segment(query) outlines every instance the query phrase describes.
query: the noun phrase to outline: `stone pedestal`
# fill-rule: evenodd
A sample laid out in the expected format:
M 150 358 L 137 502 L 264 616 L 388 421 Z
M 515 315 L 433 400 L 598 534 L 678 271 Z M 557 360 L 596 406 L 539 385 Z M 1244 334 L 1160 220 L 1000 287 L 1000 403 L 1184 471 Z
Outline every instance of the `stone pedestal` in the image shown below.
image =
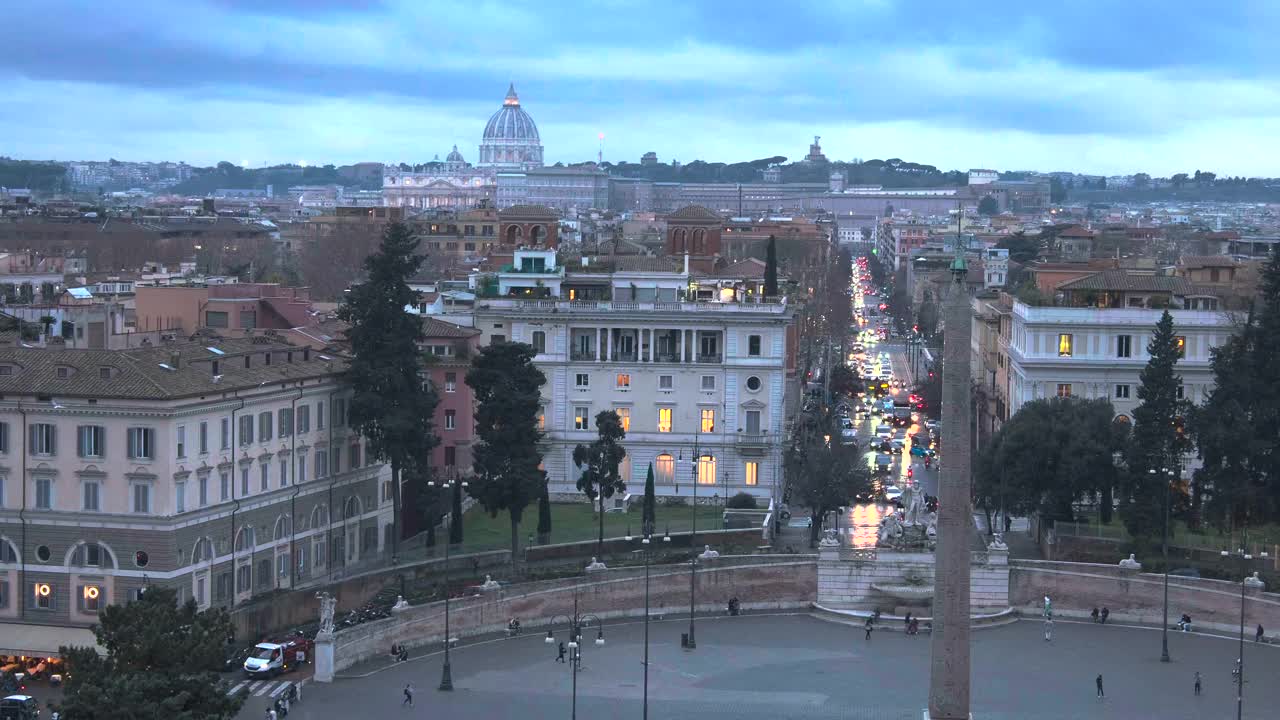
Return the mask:
M 333 681 L 335 669 L 334 644 L 334 638 L 332 633 L 322 633 L 315 636 L 315 666 L 314 681 L 328 683 Z
M 592 573 L 607 570 L 607 566 L 597 558 L 593 556 L 590 563 L 586 566 L 585 571 L 588 573 Z

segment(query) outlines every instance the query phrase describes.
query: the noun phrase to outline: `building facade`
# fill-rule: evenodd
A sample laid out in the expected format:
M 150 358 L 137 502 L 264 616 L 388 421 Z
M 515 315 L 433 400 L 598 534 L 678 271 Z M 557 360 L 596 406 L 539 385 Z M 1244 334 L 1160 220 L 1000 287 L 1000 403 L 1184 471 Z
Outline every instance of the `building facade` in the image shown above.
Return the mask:
M 88 627 L 105 606 L 134 598 L 147 584 L 169 587 L 202 607 L 235 605 L 262 593 L 324 579 L 380 557 L 390 541 L 392 518 L 390 474 L 383 466 L 373 463 L 347 423 L 348 392 L 339 379 L 346 366 L 342 359 L 261 336 L 111 352 L 0 347 L 0 634 L 19 623 Z

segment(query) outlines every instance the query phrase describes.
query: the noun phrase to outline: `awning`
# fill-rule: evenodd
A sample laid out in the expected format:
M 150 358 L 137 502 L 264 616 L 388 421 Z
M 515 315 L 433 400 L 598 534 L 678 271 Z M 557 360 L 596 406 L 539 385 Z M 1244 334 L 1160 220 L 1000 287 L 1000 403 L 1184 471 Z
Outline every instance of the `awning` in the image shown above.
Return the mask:
M 0 655 L 19 655 L 53 657 L 58 656 L 58 649 L 63 646 L 87 646 L 97 648 L 101 655 L 102 649 L 98 647 L 96 637 L 90 628 L 53 626 L 15 623 L 0 623 Z

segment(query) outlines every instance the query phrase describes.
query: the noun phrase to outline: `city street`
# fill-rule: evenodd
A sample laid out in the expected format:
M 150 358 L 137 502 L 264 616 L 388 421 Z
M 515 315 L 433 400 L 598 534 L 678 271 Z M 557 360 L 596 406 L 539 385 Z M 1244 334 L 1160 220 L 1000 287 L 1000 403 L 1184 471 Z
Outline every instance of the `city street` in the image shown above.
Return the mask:
M 677 619 L 651 623 L 650 717 L 740 720 L 759 718 L 917 720 L 927 701 L 930 644 L 927 636 L 910 637 L 898 632 L 878 632 L 867 642 L 861 628 L 830 624 L 803 615 L 700 619 L 698 650 L 681 651 L 678 640 L 688 621 Z M 1235 695 L 1231 680 L 1237 645 L 1230 640 L 1196 633 L 1171 635 L 1172 665 L 1159 662 L 1159 635 L 1152 630 L 1059 621 L 1051 643 L 1044 642 L 1040 622 L 1028 620 L 973 633 L 973 714 L 984 720 L 1040 720 L 1074 718 L 1205 720 L 1234 717 Z M 465 646 L 451 653 L 455 692 L 439 693 L 440 656 L 420 657 L 379 671 L 373 666 L 352 673 L 366 675 L 326 685 L 308 682 L 290 720 L 326 720 L 337 717 L 570 718 L 573 677 L 569 665 L 555 662 L 555 647 L 543 643 L 544 633 Z M 605 625 L 606 646 L 585 642 L 582 671 L 577 675 L 577 713 L 584 718 L 641 718 L 643 623 Z M 1247 688 L 1245 718 L 1271 718 L 1280 699 L 1280 685 L 1268 681 L 1280 668 L 1280 648 L 1250 644 L 1246 648 Z M 268 704 L 266 697 L 251 697 L 238 717 L 259 720 Z M 402 708 L 402 690 L 408 682 L 415 687 L 415 708 Z M 1204 677 L 1204 695 L 1194 698 L 1191 685 L 1196 670 Z M 1094 677 L 1104 676 L 1106 700 L 1095 698 Z

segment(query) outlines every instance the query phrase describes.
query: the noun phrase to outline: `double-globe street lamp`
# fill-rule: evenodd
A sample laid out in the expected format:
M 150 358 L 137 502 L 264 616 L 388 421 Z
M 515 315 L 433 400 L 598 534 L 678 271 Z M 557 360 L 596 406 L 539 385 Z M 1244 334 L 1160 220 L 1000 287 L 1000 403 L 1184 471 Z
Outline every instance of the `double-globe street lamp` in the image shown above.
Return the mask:
M 1158 468 L 1148 469 L 1148 473 L 1154 482 L 1157 475 L 1164 475 L 1164 511 L 1164 518 L 1162 534 L 1162 555 L 1164 568 L 1163 577 L 1163 606 L 1162 645 L 1161 662 L 1170 662 L 1170 656 L 1168 648 L 1169 613 L 1168 596 L 1169 584 L 1169 563 L 1168 546 L 1170 515 L 1170 502 L 1171 486 L 1177 474 L 1174 469 Z
M 1241 570 L 1243 574 L 1240 592 L 1240 612 L 1239 639 L 1237 665 L 1234 672 L 1237 689 L 1237 720 L 1242 720 L 1242 714 L 1244 675 L 1243 655 L 1245 631 L 1245 613 L 1246 589 L 1253 579 L 1248 573 L 1248 563 L 1253 560 L 1255 556 L 1246 552 L 1243 547 L 1233 553 L 1226 550 L 1221 551 L 1221 557 L 1226 558 L 1234 556 L 1241 560 Z M 1258 557 L 1266 559 L 1269 553 L 1263 552 L 1259 553 Z
M 702 457 L 696 433 L 691 462 L 691 474 L 693 490 L 692 505 L 692 528 L 690 538 L 690 602 L 689 629 L 684 647 L 690 650 L 696 649 L 695 620 L 696 579 L 697 545 L 697 515 L 698 511 L 697 496 L 700 466 Z
M 650 569 L 652 556 L 654 551 L 651 545 L 651 533 L 647 527 L 641 540 L 642 548 L 636 552 L 642 553 L 645 561 L 644 608 L 644 639 L 643 682 L 642 720 L 648 720 L 648 684 L 649 650 L 650 593 Z M 668 531 L 662 538 L 664 544 L 671 542 Z M 625 539 L 629 543 L 634 539 L 628 534 Z
M 451 512 L 444 516 L 445 543 L 444 574 L 445 616 L 445 626 L 444 641 L 445 653 L 441 680 L 438 690 L 443 691 L 453 691 L 453 686 L 451 673 L 450 650 L 451 641 L 450 634 L 450 598 L 449 583 L 451 535 L 452 522 L 461 522 L 461 518 L 453 518 Z M 459 492 L 467 487 L 469 483 L 454 478 L 442 482 L 428 481 L 427 485 L 431 488 L 437 488 L 451 492 Z
M 570 666 L 572 677 L 572 689 L 571 720 L 576 720 L 576 678 L 581 666 L 581 630 L 583 624 L 593 621 L 597 624 L 597 636 L 594 643 L 598 646 L 603 646 L 605 642 L 603 631 L 603 624 L 600 618 L 593 614 L 579 614 L 577 595 L 575 591 L 573 616 L 569 617 L 562 614 L 553 615 L 549 622 L 549 627 L 545 640 L 547 644 L 552 645 L 556 643 L 554 629 L 558 621 L 562 619 L 569 624 L 570 631 L 568 645 Z

